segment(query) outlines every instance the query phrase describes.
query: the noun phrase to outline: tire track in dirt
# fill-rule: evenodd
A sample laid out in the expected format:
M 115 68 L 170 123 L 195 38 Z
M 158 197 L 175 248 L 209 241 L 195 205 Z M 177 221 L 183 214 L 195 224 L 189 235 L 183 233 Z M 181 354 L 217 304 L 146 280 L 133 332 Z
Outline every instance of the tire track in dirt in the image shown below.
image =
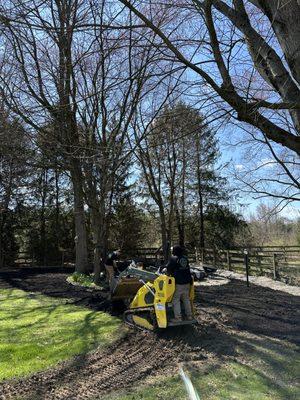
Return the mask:
M 142 382 L 147 377 L 165 376 L 177 371 L 178 363 L 205 359 L 212 356 L 209 350 L 205 350 L 205 344 L 211 345 L 211 340 L 217 333 L 215 328 L 209 328 L 216 325 L 216 318 L 208 313 L 201 317 L 198 311 L 198 319 L 201 323 L 192 329 L 185 327 L 177 328 L 171 331 L 165 331 L 159 334 L 131 330 L 122 338 L 105 350 L 97 349 L 83 356 L 76 357 L 72 360 L 60 364 L 56 367 L 49 370 L 36 373 L 27 378 L 13 380 L 0 384 L 0 400 L 16 399 L 75 400 L 80 400 L 96 398 L 100 399 L 103 394 L 120 389 L 130 388 L 134 385 Z
M 159 334 L 147 333 L 131 330 L 122 338 L 105 350 L 97 349 L 63 363 L 49 370 L 36 373 L 27 378 L 3 382 L 0 386 L 0 400 L 16 399 L 39 400 L 83 400 L 100 399 L 103 394 L 120 389 L 128 388 L 140 383 L 146 379 L 164 376 L 177 372 L 178 363 L 191 362 L 210 364 L 218 363 L 225 359 L 239 357 L 236 353 L 237 342 L 235 338 L 238 330 L 253 334 L 258 333 L 272 337 L 283 337 L 293 342 L 296 337 L 296 316 L 299 300 L 273 290 L 253 286 L 249 291 L 242 282 L 233 281 L 226 285 L 215 287 L 201 287 L 196 290 L 195 308 L 198 325 L 192 328 L 183 327 L 165 331 Z M 42 292 L 47 295 L 75 299 L 76 304 L 85 305 L 94 309 L 108 309 L 100 293 L 87 295 L 84 290 L 76 290 L 64 283 L 66 274 L 49 272 L 45 274 L 18 275 L 7 277 L 1 285 L 1 272 L 0 276 L 0 287 L 14 287 L 15 283 L 22 290 Z
M 117 389 L 133 387 L 132 385 L 142 381 L 148 376 L 164 375 L 164 371 L 169 373 L 177 367 L 178 362 L 194 359 L 199 359 L 199 346 L 191 350 L 188 345 L 184 345 L 185 332 L 178 330 L 177 335 L 169 332 L 165 335 L 156 335 L 151 333 L 135 332 L 129 332 L 126 337 L 120 340 L 105 351 L 97 350 L 89 353 L 85 357 L 77 357 L 73 361 L 60 364 L 57 368 L 35 374 L 28 378 L 10 381 L 0 385 L 0 400 L 8 400 L 14 398 L 56 400 L 77 400 L 97 398 L 103 394 Z

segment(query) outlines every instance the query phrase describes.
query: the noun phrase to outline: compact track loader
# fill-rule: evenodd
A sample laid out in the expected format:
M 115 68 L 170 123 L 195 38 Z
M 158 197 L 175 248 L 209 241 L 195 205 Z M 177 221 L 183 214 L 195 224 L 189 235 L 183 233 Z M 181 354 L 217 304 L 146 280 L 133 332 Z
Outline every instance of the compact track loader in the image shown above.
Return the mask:
M 124 313 L 124 320 L 126 324 L 142 329 L 150 330 L 163 329 L 172 326 L 176 326 L 192 324 L 196 323 L 196 320 L 183 320 L 175 323 L 170 321 L 174 317 L 172 301 L 175 290 L 175 282 L 174 278 L 163 274 L 159 275 L 155 273 L 139 269 L 130 265 L 126 270 L 122 272 L 115 280 L 111 293 L 111 301 L 123 300 L 128 308 Z M 194 312 L 193 304 L 194 296 L 194 284 L 191 284 L 190 297 L 193 314 Z

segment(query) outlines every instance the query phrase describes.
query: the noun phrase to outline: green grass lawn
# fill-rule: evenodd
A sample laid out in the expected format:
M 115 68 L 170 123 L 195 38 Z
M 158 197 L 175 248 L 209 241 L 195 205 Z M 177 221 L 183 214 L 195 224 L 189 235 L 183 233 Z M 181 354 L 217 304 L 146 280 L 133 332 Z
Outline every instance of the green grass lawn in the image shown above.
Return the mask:
M 84 353 L 98 346 L 105 346 L 120 337 L 124 331 L 120 327 L 121 323 L 118 319 L 102 312 L 96 312 L 86 308 L 66 303 L 66 299 L 57 299 L 34 293 L 29 293 L 19 290 L 0 290 L 0 380 L 26 375 L 36 371 L 42 370 L 54 365 L 60 361 L 68 359 L 77 354 Z
M 67 299 L 56 299 L 34 293 L 29 293 L 19 290 L 0 290 L 0 380 L 26 375 L 52 366 L 77 354 L 82 354 L 98 346 L 105 346 L 120 337 L 124 332 L 121 322 L 105 313 L 97 312 L 70 304 L 66 304 Z M 185 370 L 188 371 L 201 400 L 300 400 L 299 378 L 300 372 L 299 347 L 287 341 L 256 335 L 251 335 L 246 332 L 236 332 L 226 336 L 228 346 L 232 346 L 232 356 L 223 358 L 215 357 L 216 361 L 201 361 L 185 365 Z M 100 398 L 103 400 L 187 400 L 187 395 L 178 373 L 172 376 L 162 375 L 160 379 L 142 386 L 134 387 L 128 391 L 120 391 Z
M 198 393 L 201 400 L 300 400 L 300 389 L 299 385 L 300 367 L 299 350 L 296 345 L 266 337 L 250 337 L 236 336 L 236 357 L 214 364 L 208 365 L 204 363 L 185 366 Z M 170 377 L 163 376 L 152 384 L 113 394 L 106 397 L 101 397 L 102 400 L 188 400 L 183 383 L 178 374 Z

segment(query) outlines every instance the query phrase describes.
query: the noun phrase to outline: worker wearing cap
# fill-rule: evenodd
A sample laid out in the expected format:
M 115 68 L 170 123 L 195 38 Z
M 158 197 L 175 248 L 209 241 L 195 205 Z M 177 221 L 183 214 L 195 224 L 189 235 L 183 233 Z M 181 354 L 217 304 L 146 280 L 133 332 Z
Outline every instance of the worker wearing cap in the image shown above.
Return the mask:
M 167 265 L 167 273 L 175 278 L 175 291 L 173 297 L 173 305 L 174 315 L 175 319 L 171 322 L 177 322 L 182 319 L 181 312 L 181 300 L 182 300 L 187 320 L 192 320 L 193 318 L 191 304 L 189 294 L 190 296 L 190 291 L 192 280 L 188 258 L 184 255 L 184 251 L 182 247 L 177 245 L 172 248 L 172 255 Z
M 105 265 L 106 273 L 110 288 L 113 279 L 117 270 L 117 266 L 116 261 L 119 257 L 120 255 L 120 251 L 119 249 L 109 253 L 109 254 L 106 260 Z

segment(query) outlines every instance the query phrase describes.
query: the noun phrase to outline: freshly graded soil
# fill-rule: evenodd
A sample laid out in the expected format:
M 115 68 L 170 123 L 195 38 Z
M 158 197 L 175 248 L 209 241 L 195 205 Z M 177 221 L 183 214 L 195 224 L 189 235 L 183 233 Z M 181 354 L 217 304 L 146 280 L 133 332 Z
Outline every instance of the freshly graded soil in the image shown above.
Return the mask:
M 178 364 L 185 363 L 191 366 L 196 363 L 204 366 L 217 365 L 228 359 L 238 359 L 236 332 L 246 338 L 255 335 L 284 340 L 293 344 L 300 343 L 299 333 L 300 313 L 300 298 L 284 292 L 253 285 L 248 288 L 244 282 L 215 277 L 210 279 L 210 285 L 196 285 L 195 313 L 198 325 L 174 328 L 156 334 L 129 329 L 126 335 L 106 349 L 96 349 L 88 353 L 74 358 L 46 371 L 36 373 L 29 377 L 7 381 L 0 383 L 0 399 L 41 399 L 62 400 L 101 399 L 101 395 L 120 389 L 125 389 L 161 377 L 169 376 L 178 369 Z M 37 292 L 57 298 L 61 298 L 78 305 L 83 305 L 92 309 L 110 312 L 110 305 L 105 292 L 97 291 L 89 292 L 84 289 L 72 286 L 66 282 L 67 273 L 64 269 L 44 268 L 28 268 L 28 269 L 5 271 L 0 272 L 0 288 L 17 288 L 30 292 Z

